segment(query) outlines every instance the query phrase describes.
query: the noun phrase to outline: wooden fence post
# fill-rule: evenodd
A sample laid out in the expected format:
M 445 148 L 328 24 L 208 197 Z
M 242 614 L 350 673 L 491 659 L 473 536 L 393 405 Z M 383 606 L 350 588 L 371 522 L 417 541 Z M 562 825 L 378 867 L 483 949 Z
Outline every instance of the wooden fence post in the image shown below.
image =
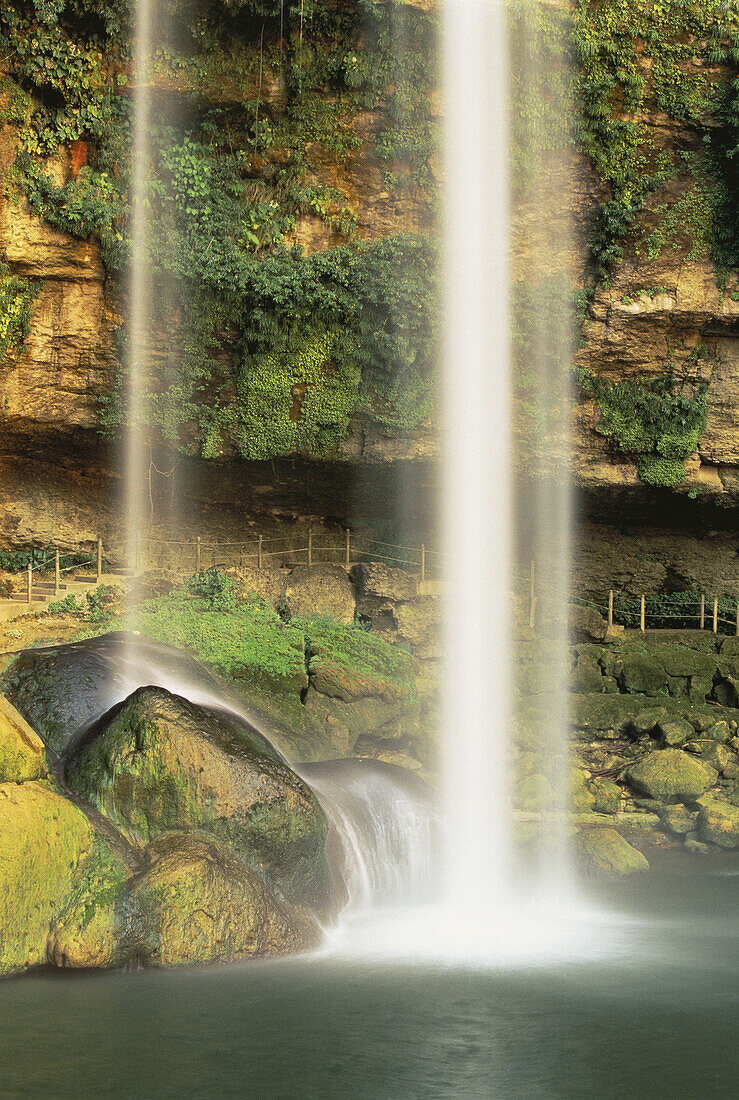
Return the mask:
M 645 632 L 646 626 L 645 601 L 645 595 L 641 595 L 641 602 L 640 625 L 641 632 Z
M 345 564 L 347 571 L 350 566 L 350 553 L 351 533 L 349 528 L 347 527 L 345 531 Z
M 532 559 L 530 566 L 530 580 L 529 603 L 529 626 L 533 631 L 535 624 L 536 599 L 535 596 L 535 563 Z
M 702 631 L 705 627 L 705 594 L 701 594 L 700 620 L 700 628 Z
M 718 629 L 718 597 L 714 597 L 713 620 L 713 633 L 717 635 Z
M 422 543 L 421 548 L 421 581 L 424 582 L 426 578 L 426 551 L 425 544 Z
M 196 573 L 200 574 L 201 568 L 201 538 L 199 535 L 196 540 Z
M 312 565 L 312 539 L 313 535 L 312 531 L 312 527 L 309 527 L 308 532 L 307 560 L 308 566 Z
M 260 571 L 263 567 L 263 536 L 261 533 L 258 537 L 258 550 L 257 554 L 258 558 L 258 568 Z
M 33 573 L 33 568 L 30 561 L 27 568 L 27 601 L 30 606 L 32 599 Z
M 737 602 L 736 619 L 736 636 L 739 637 L 739 601 Z
M 56 597 L 58 597 L 60 593 L 60 554 L 58 550 L 55 551 L 55 581 L 54 592 Z
M 101 583 L 103 555 L 103 548 L 102 539 L 98 536 L 97 545 L 97 557 L 96 580 L 98 585 Z
M 609 593 L 608 610 L 608 628 L 610 632 L 613 627 L 614 601 L 614 593 L 611 589 Z

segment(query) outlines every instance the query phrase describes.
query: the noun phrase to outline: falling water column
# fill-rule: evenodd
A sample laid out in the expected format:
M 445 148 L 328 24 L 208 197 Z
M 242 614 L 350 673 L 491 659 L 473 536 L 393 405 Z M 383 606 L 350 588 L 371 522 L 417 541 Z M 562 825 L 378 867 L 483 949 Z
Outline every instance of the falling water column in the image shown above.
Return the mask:
M 129 569 L 134 569 L 137 541 L 146 518 L 144 491 L 145 443 L 143 432 L 142 406 L 145 387 L 151 293 L 148 241 L 147 176 L 150 162 L 152 29 L 154 0 L 137 0 L 135 7 L 134 61 L 135 84 L 133 126 L 131 218 L 131 247 L 129 273 L 129 335 L 126 358 L 124 479 L 125 485 L 126 562 Z
M 509 234 L 507 163 L 507 77 L 505 7 L 503 0 L 446 0 L 444 27 L 446 194 L 445 248 L 446 334 L 444 353 L 444 522 L 446 654 L 444 725 L 444 864 L 446 898 L 457 918 L 477 932 L 510 891 L 511 841 L 509 776 L 511 683 L 510 657 L 512 504 L 509 408 L 510 398 L 508 330 Z

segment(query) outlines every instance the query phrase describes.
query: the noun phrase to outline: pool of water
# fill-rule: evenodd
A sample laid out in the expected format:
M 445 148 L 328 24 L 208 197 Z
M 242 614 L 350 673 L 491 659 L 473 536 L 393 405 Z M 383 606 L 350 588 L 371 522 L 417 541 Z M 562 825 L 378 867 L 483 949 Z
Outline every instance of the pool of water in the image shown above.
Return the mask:
M 345 953 L 179 971 L 70 975 L 38 973 L 0 983 L 0 1094 L 4 1097 L 306 1097 L 615 1098 L 734 1097 L 739 1069 L 739 958 L 736 915 L 739 898 L 739 858 L 702 859 L 674 852 L 655 873 L 597 890 L 595 900 L 609 916 L 592 929 L 598 950 L 586 951 L 588 932 L 581 929 L 570 956 L 549 960 L 539 951 L 510 965 L 492 962 L 487 967 Z

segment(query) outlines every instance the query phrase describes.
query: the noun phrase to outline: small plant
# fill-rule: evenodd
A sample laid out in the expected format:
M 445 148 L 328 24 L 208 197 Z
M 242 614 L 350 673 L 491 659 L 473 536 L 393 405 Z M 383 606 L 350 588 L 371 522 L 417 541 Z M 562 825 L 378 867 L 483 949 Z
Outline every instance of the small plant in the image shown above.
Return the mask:
M 101 584 L 97 589 L 87 594 L 87 617 L 91 622 L 103 624 L 109 622 L 113 617 L 114 606 L 121 594 L 121 590 L 116 586 Z
M 238 603 L 237 594 L 238 586 L 232 577 L 220 570 L 213 568 L 192 577 L 187 583 L 186 589 L 191 595 L 199 597 L 205 604 L 208 611 L 228 612 L 236 610 Z
M 71 593 L 62 599 L 50 603 L 47 610 L 50 615 L 64 615 L 69 614 L 81 616 L 83 614 L 83 610 L 76 601 L 75 595 Z

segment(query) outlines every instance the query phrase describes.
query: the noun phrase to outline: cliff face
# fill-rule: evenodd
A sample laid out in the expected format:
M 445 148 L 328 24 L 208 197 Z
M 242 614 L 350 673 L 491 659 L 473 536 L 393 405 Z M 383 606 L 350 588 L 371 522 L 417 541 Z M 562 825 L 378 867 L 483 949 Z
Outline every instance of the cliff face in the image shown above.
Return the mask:
M 297 23 L 279 40 L 277 16 L 257 19 L 247 1 L 236 18 L 210 5 L 218 40 L 188 53 L 158 52 L 153 88 L 157 104 L 169 102 L 195 152 L 192 179 L 179 149 L 160 179 L 187 178 L 183 206 L 172 188 L 161 214 L 201 265 L 187 289 L 156 321 L 151 443 L 164 462 L 181 450 L 200 466 L 199 493 L 207 500 L 208 463 L 235 463 L 220 475 L 247 500 L 264 475 L 252 460 L 297 455 L 320 464 L 430 464 L 436 457 L 432 340 L 410 313 L 415 288 L 398 311 L 387 288 L 407 277 L 402 245 L 377 255 L 371 247 L 399 240 L 428 241 L 437 231 L 439 104 L 433 10 L 426 3 L 386 8 L 407 13 L 416 47 L 402 39 L 400 70 L 390 62 L 393 23 L 358 19 L 355 4 L 329 5 L 299 40 Z M 613 508 L 625 523 L 635 509 L 669 516 L 695 498 L 733 506 L 739 501 L 739 280 L 726 248 L 734 183 L 726 168 L 732 138 L 735 27 L 714 0 L 665 14 L 638 2 L 626 21 L 616 0 L 590 5 L 542 4 L 535 30 L 517 24 L 512 71 L 515 125 L 527 157 L 539 141 L 538 164 L 514 195 L 513 274 L 518 288 L 563 282 L 581 297 L 573 432 L 575 476 L 589 507 L 602 520 Z M 46 515 L 44 538 L 55 513 L 25 495 L 50 458 L 61 470 L 54 492 L 68 502 L 81 492 L 91 528 L 116 477 L 115 449 L 99 435 L 120 390 L 120 335 L 125 336 L 125 263 L 111 259 L 110 231 L 125 223 L 124 172 L 108 132 L 63 141 L 18 177 L 18 153 L 39 116 L 18 117 L 19 89 L 49 112 L 49 88 L 16 66 L 2 85 L 0 255 L 10 276 L 26 280 L 33 292 L 28 336 L 7 349 L 0 372 L 2 408 L 0 514 L 21 539 L 33 534 L 33 514 Z M 236 187 L 249 269 L 233 267 L 233 279 L 267 271 L 223 317 L 217 310 L 220 256 L 207 266 L 236 223 L 187 222 L 188 187 L 212 186 L 198 168 L 212 153 L 211 173 L 232 159 L 238 170 L 196 202 Z M 532 98 L 546 104 L 557 79 L 555 46 L 574 36 L 577 65 L 569 80 L 579 98 L 578 137 L 531 109 Z M 288 269 L 273 270 L 276 252 L 297 245 L 304 258 L 290 260 L 289 277 L 310 302 L 296 324 L 269 297 Z M 388 378 L 371 339 L 394 332 L 390 357 L 406 353 L 411 375 Z M 358 284 L 376 290 L 371 315 L 347 352 L 342 340 L 349 314 L 364 309 Z M 136 80 L 125 47 L 112 41 L 108 68 L 129 98 Z M 286 421 L 279 434 L 252 442 L 269 408 Z M 528 73 L 516 51 L 530 36 L 538 43 L 536 73 Z M 264 376 L 272 387 L 253 408 L 242 400 Z M 167 403 L 181 375 L 190 387 L 177 410 Z M 203 314 L 210 325 L 205 335 L 188 330 L 188 315 Z M 60 229 L 81 209 L 78 237 Z M 334 280 L 329 306 L 316 296 L 327 279 Z M 401 408 L 403 393 L 424 393 L 410 410 Z M 341 308 L 335 291 L 355 279 Z M 413 285 L 432 295 L 427 271 Z M 423 98 L 402 101 L 415 80 Z M 367 268 L 352 270 L 356 255 L 371 257 Z M 546 296 L 533 296 L 539 314 L 547 312 Z M 39 163 L 51 184 L 38 185 Z M 92 186 L 98 207 L 84 205 Z M 189 366 L 183 351 L 196 343 Z M 203 416 L 215 409 L 215 428 Z

